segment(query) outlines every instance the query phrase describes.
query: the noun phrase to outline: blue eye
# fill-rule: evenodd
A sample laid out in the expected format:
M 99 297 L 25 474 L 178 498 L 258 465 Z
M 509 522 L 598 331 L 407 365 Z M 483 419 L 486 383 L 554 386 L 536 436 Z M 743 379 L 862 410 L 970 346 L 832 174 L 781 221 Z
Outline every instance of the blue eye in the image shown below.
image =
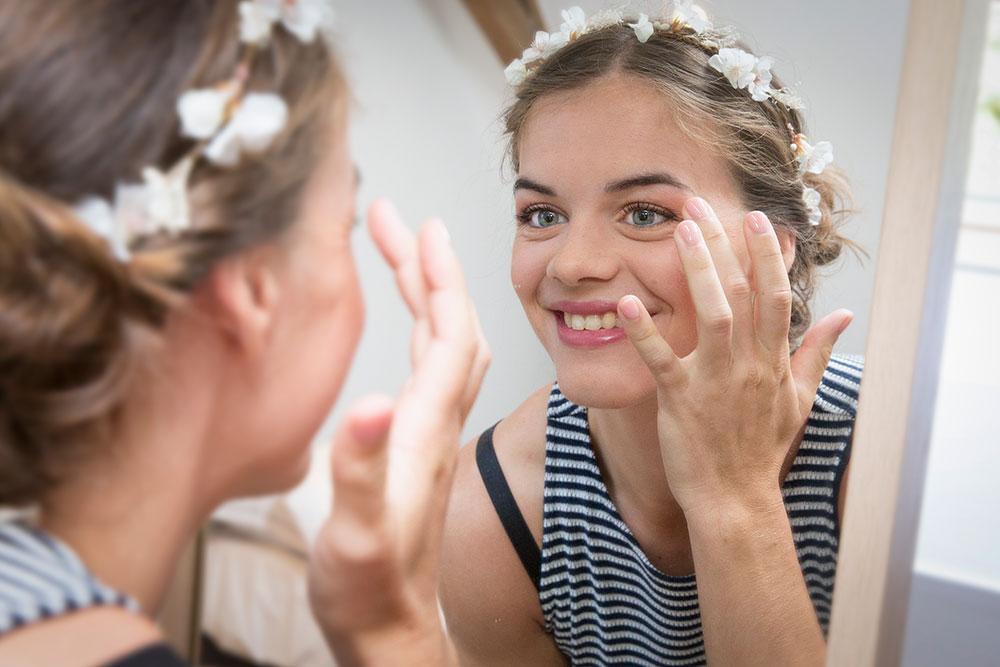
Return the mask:
M 641 207 L 637 207 L 627 212 L 626 219 L 626 223 L 638 227 L 648 227 L 658 225 L 667 221 L 668 217 L 664 214 L 651 208 Z
M 533 228 L 548 228 L 566 222 L 566 217 L 551 209 L 543 208 L 526 211 L 519 216 L 522 222 Z

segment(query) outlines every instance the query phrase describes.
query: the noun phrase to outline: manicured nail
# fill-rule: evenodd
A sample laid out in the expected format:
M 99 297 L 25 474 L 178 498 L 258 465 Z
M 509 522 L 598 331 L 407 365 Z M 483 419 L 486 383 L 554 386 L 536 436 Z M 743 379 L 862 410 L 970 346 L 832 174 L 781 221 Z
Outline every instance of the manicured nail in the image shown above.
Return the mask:
M 689 247 L 696 247 L 701 241 L 701 232 L 697 225 L 692 220 L 683 220 L 678 227 L 682 238 Z
M 711 210 L 706 201 L 699 197 L 695 197 L 688 200 L 685 205 L 686 212 L 688 213 L 688 217 L 699 219 L 703 219 L 709 217 Z
M 637 297 L 629 295 L 622 299 L 620 306 L 621 315 L 629 320 L 638 320 L 641 314 L 640 303 Z
M 748 222 L 753 232 L 760 234 L 765 234 L 770 230 L 771 225 L 766 215 L 758 211 L 754 211 L 747 216 Z

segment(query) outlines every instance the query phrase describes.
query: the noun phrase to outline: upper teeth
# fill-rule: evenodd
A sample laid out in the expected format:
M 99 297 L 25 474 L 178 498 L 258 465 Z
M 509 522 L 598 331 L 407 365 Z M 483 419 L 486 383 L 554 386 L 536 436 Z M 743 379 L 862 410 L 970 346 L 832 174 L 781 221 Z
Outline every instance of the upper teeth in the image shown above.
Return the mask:
M 587 330 L 611 329 L 619 326 L 616 314 L 615 312 L 607 312 L 602 315 L 583 315 L 564 312 L 564 321 L 567 327 L 578 331 Z

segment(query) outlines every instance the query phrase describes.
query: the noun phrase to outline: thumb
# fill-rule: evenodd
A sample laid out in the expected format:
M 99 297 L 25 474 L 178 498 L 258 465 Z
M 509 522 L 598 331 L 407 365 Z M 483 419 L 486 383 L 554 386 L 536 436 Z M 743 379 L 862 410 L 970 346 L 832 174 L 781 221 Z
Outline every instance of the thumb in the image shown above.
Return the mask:
M 791 359 L 791 372 L 796 385 L 801 404 L 811 405 L 830 360 L 835 343 L 854 319 L 854 314 L 845 309 L 840 309 L 826 316 L 809 329 L 804 336 L 802 343 Z
M 394 407 L 392 398 L 381 395 L 371 395 L 361 399 L 349 409 L 334 439 L 331 456 L 331 473 L 333 488 L 333 504 L 331 520 L 335 523 L 349 522 L 370 525 L 380 520 L 384 507 L 384 492 L 388 453 L 387 449 L 388 435 L 392 423 Z

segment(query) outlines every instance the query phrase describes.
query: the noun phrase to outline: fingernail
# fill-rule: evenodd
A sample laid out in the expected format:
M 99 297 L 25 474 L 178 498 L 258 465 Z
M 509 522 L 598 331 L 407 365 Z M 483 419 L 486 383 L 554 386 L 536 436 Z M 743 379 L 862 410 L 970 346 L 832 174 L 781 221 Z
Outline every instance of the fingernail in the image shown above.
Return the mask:
M 711 210 L 706 201 L 699 197 L 695 197 L 688 200 L 685 205 L 686 212 L 688 213 L 688 217 L 703 219 L 709 217 Z
M 765 234 L 770 230 L 771 226 L 769 220 L 766 215 L 758 211 L 754 211 L 749 214 L 747 218 L 752 231 L 758 234 Z
M 837 331 L 838 336 L 844 332 L 850 325 L 853 321 L 854 317 L 854 314 L 848 311 L 848 313 L 842 322 Z
M 438 218 L 433 218 L 433 225 L 439 229 L 441 235 L 446 242 L 446 243 L 451 244 L 451 236 L 449 231 L 442 220 Z
M 637 297 L 630 295 L 622 298 L 620 305 L 620 312 L 623 317 L 629 320 L 638 320 L 641 314 L 640 303 Z
M 678 227 L 682 238 L 689 247 L 695 247 L 701 242 L 701 235 L 700 230 L 696 224 L 690 220 L 683 220 Z

